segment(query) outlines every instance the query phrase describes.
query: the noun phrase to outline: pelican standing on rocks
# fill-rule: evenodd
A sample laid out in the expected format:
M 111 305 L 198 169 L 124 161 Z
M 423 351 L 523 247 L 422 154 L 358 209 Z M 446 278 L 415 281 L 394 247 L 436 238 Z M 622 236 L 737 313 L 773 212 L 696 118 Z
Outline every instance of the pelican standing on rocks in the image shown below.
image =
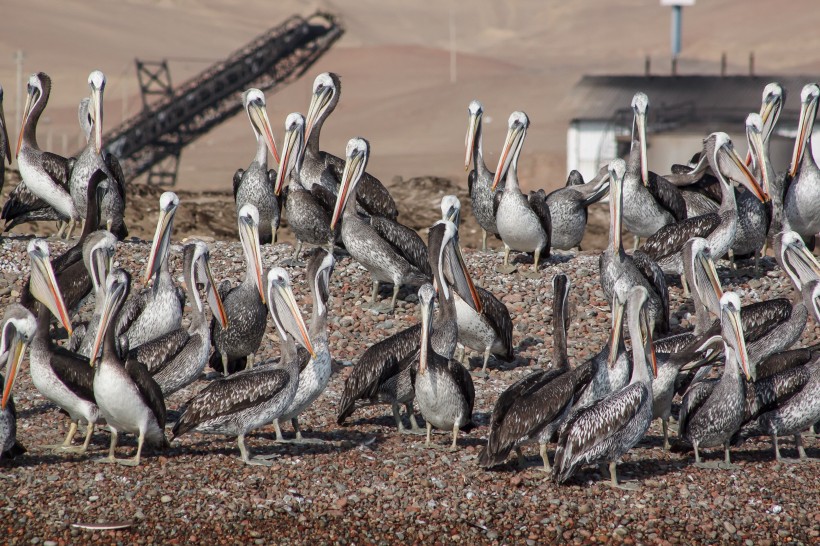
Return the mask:
M 36 133 L 37 124 L 49 99 L 51 87 L 51 80 L 44 72 L 30 75 L 27 87 L 26 103 L 23 111 L 22 124 L 16 154 L 22 180 L 29 191 L 55 209 L 60 219 L 66 222 L 63 227 L 67 227 L 67 237 L 69 239 L 76 223 L 80 218 L 80 214 L 67 188 L 70 174 L 67 159 L 52 153 L 41 150 L 37 142 Z M 62 236 L 64 232 L 62 228 L 57 237 Z
M 547 203 L 549 207 L 552 228 L 550 244 L 553 249 L 568 250 L 579 247 L 584 236 L 588 218 L 588 207 L 602 199 L 609 192 L 609 181 L 606 177 L 598 182 L 580 185 L 572 185 L 568 183 L 564 188 L 556 189 L 547 195 Z
M 468 189 L 474 215 L 482 230 L 482 250 L 487 250 L 487 234 L 499 235 L 495 215 L 495 194 L 503 193 L 506 182 L 502 181 L 492 190 L 494 173 L 487 168 L 483 154 L 483 106 L 478 100 L 472 100 L 468 106 L 469 122 L 466 143 L 465 170 L 469 169 L 471 160 L 475 166 L 468 176 Z
M 246 261 L 246 278 L 234 288 L 230 288 L 230 281 L 223 281 L 219 287 L 219 294 L 223 302 L 228 324 L 227 328 L 223 328 L 214 318 L 211 323 L 211 340 L 215 350 L 211 358 L 211 366 L 218 370 L 221 364 L 222 373 L 227 375 L 238 370 L 243 360 L 247 369 L 252 368 L 256 351 L 258 351 L 267 326 L 267 309 L 265 305 L 265 294 L 262 280 L 263 272 L 258 230 L 258 212 L 253 204 L 245 204 L 240 211 L 238 223 L 239 235 Z
M 207 245 L 200 240 L 186 245 L 183 250 L 183 277 L 188 299 L 192 306 L 192 316 L 190 324 L 187 328 L 182 327 L 137 347 L 130 348 L 127 357 L 128 365 L 138 362 L 145 367 L 157 383 L 165 397 L 187 386 L 198 378 L 207 364 L 211 346 L 210 327 L 197 286 L 199 282 L 205 286 L 206 298 L 216 320 L 225 329 L 228 325 L 228 319 L 209 266 L 210 253 Z
M 315 352 L 291 289 L 287 272 L 280 268 L 273 268 L 268 273 L 267 282 L 268 302 L 271 314 L 281 340 L 282 357 L 279 363 L 259 366 L 213 381 L 188 402 L 185 410 L 173 428 L 174 439 L 192 430 L 203 433 L 236 435 L 243 463 L 269 466 L 273 463 L 262 458 L 250 458 L 244 442 L 244 435 L 279 418 L 287 409 L 296 394 L 299 380 L 299 362 L 296 343 L 302 344 L 314 358 Z
M 279 422 L 290 420 L 296 433 L 295 442 L 304 442 L 299 426 L 298 416 L 314 402 L 325 390 L 329 382 L 332 371 L 330 350 L 328 342 L 327 321 L 327 305 L 329 297 L 329 281 L 335 262 L 333 255 L 323 249 L 318 249 L 309 260 L 305 278 L 310 282 L 313 302 L 313 312 L 309 332 L 309 336 L 313 345 L 315 356 L 309 358 L 306 364 L 300 367 L 298 387 L 294 398 L 282 416 L 273 422 L 278 441 L 283 441 Z
M 652 339 L 652 325 L 645 308 L 649 292 L 642 286 L 635 286 L 630 289 L 628 298 L 630 335 L 633 348 L 633 367 L 631 380 L 628 385 L 593 404 L 571 414 L 561 426 L 552 477 L 558 483 L 563 483 L 570 478 L 581 464 L 609 463 L 609 471 L 612 485 L 617 487 L 632 488 L 618 482 L 616 470 L 619 459 L 643 438 L 652 421 L 652 378 L 658 374 Z
M 704 389 L 702 383 L 693 383 L 682 399 L 679 422 L 679 436 L 693 445 L 697 466 L 715 467 L 721 465 L 701 463 L 700 448 L 723 446 L 725 454 L 725 466 L 731 466 L 729 448 L 730 440 L 743 424 L 746 407 L 746 384 L 741 374 L 745 374 L 747 380 L 751 380 L 753 371 L 749 367 L 749 360 L 740 317 L 740 298 L 732 292 L 726 292 L 720 300 L 722 336 L 724 343 L 725 369 L 719 381 L 710 390 Z
M 0 373 L 0 385 L 2 385 L 2 397 L 0 401 L 0 460 L 4 458 L 12 458 L 25 452 L 25 448 L 16 440 L 16 412 L 12 392 L 26 349 L 36 333 L 37 325 L 35 318 L 28 310 L 18 304 L 10 304 L 6 309 L 0 329 L 0 364 L 6 363 L 5 377 Z
M 124 305 L 116 320 L 117 335 L 126 334 L 129 347 L 136 347 L 180 328 L 185 295 L 175 284 L 169 270 L 168 260 L 174 216 L 179 205 L 179 199 L 174 192 L 164 192 L 160 198 L 160 212 L 157 227 L 146 267 L 145 285 L 153 278 L 152 286 L 131 297 Z
M 280 202 L 274 191 L 276 172 L 268 169 L 268 150 L 272 154 L 275 162 L 280 162 L 266 109 L 265 95 L 258 89 L 252 88 L 245 91 L 242 96 L 242 101 L 256 139 L 256 154 L 247 169 L 238 169 L 233 176 L 233 191 L 237 212 L 247 203 L 255 205 L 260 215 L 259 234 L 261 244 L 276 243 L 276 235 L 280 222 Z
M 319 141 L 321 130 L 326 119 L 335 109 L 340 99 L 341 85 L 339 77 L 333 73 L 327 72 L 318 75 L 314 81 L 312 95 L 306 118 L 305 146 L 301 182 L 310 191 L 315 183 L 321 185 L 335 194 L 343 180 L 343 172 L 345 168 L 345 161 L 339 157 L 320 150 Z M 398 215 L 398 211 L 394 201 L 387 190 L 378 179 L 363 171 L 361 178 L 361 186 L 356 200 L 367 214 L 395 220 Z
M 812 151 L 811 138 L 820 96 L 820 87 L 815 83 L 804 85 L 801 95 L 801 112 L 791 164 L 786 176 L 784 207 L 789 229 L 793 230 L 800 234 L 810 248 L 814 249 L 814 238 L 820 230 L 820 172 Z
M 686 204 L 679 190 L 666 179 L 648 170 L 646 131 L 649 100 L 646 94 L 639 92 L 632 98 L 633 119 L 631 148 L 623 184 L 623 224 L 636 237 L 635 246 L 637 249 L 639 238 L 653 236 L 661 227 L 684 220 L 687 216 Z
M 386 282 L 393 283 L 393 293 L 388 311 L 393 311 L 401 285 L 419 286 L 430 281 L 430 268 L 423 243 L 412 230 L 391 221 L 391 225 L 396 229 L 380 229 L 385 223 L 373 223 L 361 218 L 356 211 L 356 197 L 359 190 L 358 186 L 367 164 L 369 156 L 369 144 L 364 138 L 354 138 L 349 141 L 346 148 L 346 160 L 340 188 L 330 225 L 332 231 L 342 217 L 341 237 L 347 251 L 370 272 L 373 279 L 373 292 L 370 305 L 375 305 L 375 299 L 378 293 L 379 283 Z M 386 310 L 379 306 L 376 310 Z
M 533 273 L 525 276 L 538 278 L 538 268 L 541 257 L 548 258 L 551 244 L 551 225 L 550 212 L 544 192 L 531 192 L 528 199 L 521 192 L 517 175 L 518 161 L 530 121 L 524 112 L 517 111 L 512 113 L 508 121 L 508 131 L 491 189 L 494 193 L 501 179 L 506 175 L 506 185 L 503 194 L 496 194 L 496 224 L 505 248 L 504 266 L 499 268 L 499 272 L 510 273 L 516 269 L 509 264 L 509 254 L 511 250 L 534 253 Z

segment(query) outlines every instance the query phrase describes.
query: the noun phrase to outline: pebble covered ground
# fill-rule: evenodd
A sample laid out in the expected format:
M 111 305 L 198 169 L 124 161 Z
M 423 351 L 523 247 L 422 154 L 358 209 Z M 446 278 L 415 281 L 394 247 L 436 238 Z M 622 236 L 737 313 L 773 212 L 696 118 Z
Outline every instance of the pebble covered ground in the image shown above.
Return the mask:
M 0 461 L 0 535 L 3 543 L 52 545 L 96 542 L 124 544 L 290 544 L 500 543 L 509 544 L 587 543 L 656 544 L 820 544 L 820 463 L 775 464 L 768 440 L 751 441 L 732 452 L 739 471 L 693 468 L 691 452 L 680 449 L 663 452 L 659 422 L 654 423 L 646 439 L 625 456 L 618 475 L 639 485 L 634 493 L 609 487 L 596 468 L 585 468 L 565 486 L 555 486 L 543 472 L 537 450 L 527 449 L 527 466 L 521 470 L 512 462 L 487 472 L 476 465 L 494 401 L 505 387 L 536 368 L 551 365 L 552 276 L 562 271 L 571 277 L 573 311 L 569 339 L 570 361 L 579 362 L 597 352 L 608 338 L 610 314 L 598 281 L 598 253 L 586 252 L 551 257 L 537 280 L 495 273 L 501 253 L 464 252 L 475 281 L 503 299 L 513 316 L 517 360 L 509 364 L 491 360 L 489 377 L 476 379 L 475 431 L 460 436 L 458 453 L 424 448 L 423 437 L 397 434 L 388 406 L 358 409 L 345 427 L 336 426 L 335 413 L 349 367 L 368 346 L 418 321 L 414 291 L 403 288 L 395 314 L 378 315 L 360 308 L 370 294 L 370 274 L 348 258 L 341 258 L 331 279 L 330 342 L 336 365 L 328 390 L 301 418 L 304 435 L 327 443 L 303 445 L 275 444 L 272 426 L 252 433 L 246 441 L 253 454 L 278 454 L 271 468 L 247 466 L 239 461 L 235 439 L 189 433 L 160 454 L 147 450 L 139 468 L 97 464 L 92 460 L 105 455 L 110 435 L 102 428 L 94 433 L 91 451 L 86 456 L 54 454 L 36 446 L 61 442 L 68 421 L 32 387 L 25 363 L 14 393 L 19 414 L 18 438 L 30 452 L 12 461 Z M 737 290 L 744 303 L 793 294 L 793 289 L 770 257 L 758 279 L 748 270 L 718 269 L 725 289 Z M 0 308 L 18 297 L 27 274 L 26 237 L 0 240 Z M 244 260 L 239 243 L 210 242 L 214 276 L 238 280 L 244 273 Z M 149 243 L 131 240 L 119 245 L 115 264 L 132 272 L 143 271 Z M 670 289 L 675 332 L 690 326 L 691 301 L 683 301 L 678 284 Z M 290 269 L 304 315 L 309 315 L 310 294 L 301 268 Z M 263 262 L 268 268 L 293 252 L 289 244 L 263 248 Z M 166 401 L 171 414 L 207 383 L 203 379 Z M 279 354 L 274 328 L 270 325 L 259 357 Z M 820 328 L 811 319 L 800 343 L 814 343 L 820 338 Z M 137 440 L 131 435 L 120 438 L 119 456 L 132 455 Z M 122 530 L 87 530 L 73 524 L 131 524 Z M 808 456 L 820 457 L 818 440 L 807 439 Z M 442 433 L 433 438 L 443 448 L 450 440 Z M 173 271 L 179 272 L 178 246 L 172 257 Z M 64 243 L 50 242 L 54 255 L 63 251 Z M 480 357 L 472 353 L 471 364 L 480 367 Z M 141 277 L 134 275 L 135 289 L 141 289 Z M 788 444 L 783 456 L 796 455 Z

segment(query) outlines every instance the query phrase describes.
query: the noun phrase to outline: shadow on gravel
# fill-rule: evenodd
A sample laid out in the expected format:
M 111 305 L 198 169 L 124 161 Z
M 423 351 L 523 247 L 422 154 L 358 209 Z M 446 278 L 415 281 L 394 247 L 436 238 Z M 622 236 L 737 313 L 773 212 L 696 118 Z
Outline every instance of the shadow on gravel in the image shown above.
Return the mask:
M 58 410 L 57 406 L 49 402 L 45 401 L 21 410 L 18 410 L 17 415 L 17 419 L 24 419 L 53 410 Z M 68 420 L 66 420 L 66 426 L 68 426 Z

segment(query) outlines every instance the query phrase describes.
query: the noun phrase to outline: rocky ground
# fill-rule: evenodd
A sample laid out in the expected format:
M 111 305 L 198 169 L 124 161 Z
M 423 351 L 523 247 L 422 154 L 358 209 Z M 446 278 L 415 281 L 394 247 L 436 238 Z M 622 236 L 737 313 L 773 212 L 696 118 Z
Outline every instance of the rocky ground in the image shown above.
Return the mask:
M 490 413 L 497 396 L 507 385 L 537 368 L 550 365 L 551 342 L 552 278 L 560 270 L 571 277 L 572 324 L 569 335 L 569 355 L 577 363 L 597 352 L 608 337 L 610 314 L 598 282 L 597 254 L 591 252 L 551 257 L 537 280 L 495 273 L 502 254 L 465 251 L 465 257 L 477 283 L 498 295 L 508 305 L 515 324 L 516 361 L 508 364 L 491 360 L 489 378 L 476 380 L 475 431 L 460 436 L 458 453 L 424 447 L 422 437 L 397 434 L 388 406 L 359 409 L 344 427 L 336 426 L 335 413 L 349 367 L 368 346 L 418 321 L 416 297 L 404 288 L 394 315 L 377 315 L 361 308 L 370 292 L 370 275 L 347 257 L 340 260 L 331 280 L 330 341 L 336 365 L 328 390 L 301 418 L 305 436 L 326 441 L 319 445 L 274 444 L 272 427 L 250 434 L 247 445 L 256 454 L 278 454 L 271 469 L 242 465 L 234 439 L 194 434 L 184 436 L 163 453 L 148 452 L 137 469 L 94 463 L 106 452 L 109 436 L 103 429 L 95 431 L 91 452 L 84 456 L 55 454 L 36 447 L 61 441 L 69 424 L 34 388 L 25 367 L 14 392 L 19 414 L 18 438 L 30 451 L 16 460 L 0 462 L 0 536 L 9 544 L 70 544 L 94 542 L 123 544 L 176 543 L 231 544 L 308 543 L 312 544 L 475 543 L 536 544 L 558 543 L 689 544 L 697 543 L 810 544 L 820 541 L 818 463 L 775 464 L 768 441 L 752 441 L 732 451 L 739 470 L 709 470 L 692 467 L 692 454 L 683 450 L 663 451 L 658 422 L 641 444 L 624 457 L 619 474 L 640 486 L 633 493 L 609 487 L 595 468 L 585 468 L 565 486 L 555 486 L 541 470 L 536 450 L 529 449 L 526 469 L 507 464 L 486 472 L 475 461 L 486 436 Z M 724 287 L 737 291 L 745 303 L 793 293 L 790 285 L 770 258 L 760 278 L 750 278 L 750 270 L 719 269 Z M 24 237 L 0 241 L 0 308 L 17 297 L 28 269 Z M 216 278 L 240 279 L 245 268 L 239 243 L 212 242 L 212 265 Z M 143 270 L 149 246 L 144 242 L 127 242 L 119 245 L 116 264 L 134 273 Z M 689 327 L 692 306 L 673 285 L 671 297 L 676 332 Z M 303 313 L 309 313 L 309 291 L 301 268 L 290 269 Z M 207 383 L 203 379 L 166 401 L 172 417 L 184 402 Z M 263 248 L 264 266 L 270 267 L 292 252 L 289 244 Z M 279 349 L 271 326 L 259 356 L 274 356 Z M 800 343 L 814 343 L 820 338 L 820 328 L 811 320 Z M 118 455 L 132 455 L 136 438 L 124 435 Z M 82 529 L 75 524 L 128 525 L 122 530 Z M 818 441 L 807 439 L 809 457 L 820 457 Z M 443 434 L 435 436 L 436 445 L 447 446 L 449 438 Z M 180 255 L 176 248 L 171 266 L 178 272 Z M 53 253 L 61 252 L 65 244 L 52 241 Z M 480 366 L 479 356 L 472 354 L 471 365 Z M 785 456 L 796 454 L 789 444 Z

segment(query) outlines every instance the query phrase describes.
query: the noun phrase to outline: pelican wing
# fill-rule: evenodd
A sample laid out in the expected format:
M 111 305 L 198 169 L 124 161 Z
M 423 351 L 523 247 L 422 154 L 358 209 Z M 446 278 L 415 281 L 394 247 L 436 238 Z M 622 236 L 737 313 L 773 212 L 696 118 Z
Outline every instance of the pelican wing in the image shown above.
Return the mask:
M 539 220 L 541 226 L 547 237 L 544 248 L 547 252 L 540 258 L 545 258 L 549 256 L 550 243 L 551 239 L 552 225 L 551 217 L 546 194 L 542 188 L 536 192 L 529 192 L 528 201 L 531 208 L 535 213 Z
M 89 359 L 60 347 L 53 347 L 50 363 L 51 368 L 63 384 L 67 386 L 71 391 L 81 398 L 88 401 L 95 402 L 93 384 L 94 374 L 94 370 L 89 363 Z
M 513 325 L 509 311 L 506 306 L 491 293 L 483 288 L 476 287 L 483 310 L 483 315 L 490 323 L 493 329 L 501 340 L 507 352 L 502 358 L 507 362 L 514 360 L 514 349 L 512 340 L 513 330 Z
M 717 212 L 683 220 L 677 223 L 667 225 L 658 230 L 655 234 L 648 238 L 642 249 L 652 260 L 657 261 L 681 251 L 686 241 L 693 237 L 707 237 L 720 223 L 720 217 Z
M 236 170 L 236 171 L 233 177 L 233 193 L 234 199 L 236 202 L 237 193 L 242 181 L 242 178 L 246 170 L 240 168 Z
M 820 356 L 820 343 L 809 347 L 794 349 L 780 352 L 770 356 L 757 366 L 757 381 L 760 381 L 770 376 L 805 364 Z
M 144 401 L 154 415 L 160 428 L 164 429 L 166 418 L 166 408 L 161 389 L 145 366 L 138 362 L 132 361 L 128 361 L 125 365 L 125 369 L 128 374 L 137 387 Z
M 115 332 L 116 331 L 117 337 L 126 332 L 143 312 L 148 302 L 148 289 L 143 289 L 140 293 L 136 294 L 131 297 L 124 303 L 117 319 Z
M 690 418 L 698 411 L 709 398 L 717 383 L 715 379 L 704 380 L 693 382 L 686 391 L 681 402 L 679 417 L 679 437 L 683 438 L 687 434 L 687 430 Z
M 384 217 L 395 221 L 398 215 L 398 211 L 395 202 L 386 187 L 376 178 L 365 172 L 362 176 L 358 185 L 357 202 L 369 215 Z M 326 166 L 330 169 L 338 184 L 341 181 L 345 163 L 343 159 L 325 152 L 320 152 Z
M 669 296 L 664 274 L 660 266 L 645 253 L 640 251 L 635 251 L 632 256 L 632 260 L 634 264 L 643 277 L 648 281 L 650 285 L 660 298 L 662 303 L 663 311 L 663 317 L 659 330 L 663 333 L 668 332 L 669 328 Z
M 427 246 L 414 230 L 390 219 L 374 216 L 370 220 L 370 224 L 381 238 L 390 244 L 400 256 L 407 260 L 410 264 L 429 278 L 432 278 L 432 271 L 429 264 Z
M 158 373 L 179 354 L 189 340 L 190 336 L 186 329 L 180 328 L 134 348 L 130 349 L 127 359 L 129 363 L 134 362 L 138 362 L 144 366 L 153 377 Z
M 332 217 L 335 206 L 336 199 L 336 195 L 320 184 L 313 184 L 310 190 L 310 194 L 314 197 L 315 201 L 327 212 L 328 217 Z

